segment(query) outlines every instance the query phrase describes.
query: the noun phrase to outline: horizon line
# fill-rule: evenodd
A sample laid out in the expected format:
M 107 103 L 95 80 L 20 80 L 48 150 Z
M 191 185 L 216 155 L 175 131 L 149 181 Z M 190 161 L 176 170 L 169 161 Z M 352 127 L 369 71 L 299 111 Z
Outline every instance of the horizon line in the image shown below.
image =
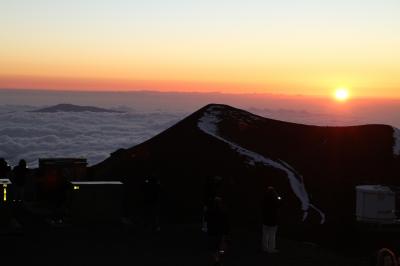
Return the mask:
M 125 89 L 121 90 L 103 89 L 69 89 L 47 88 L 4 88 L 0 87 L 0 91 L 14 91 L 20 92 L 24 91 L 41 92 L 64 93 L 146 93 L 169 94 L 200 94 L 207 95 L 205 94 L 235 95 L 235 96 L 242 95 L 259 95 L 279 97 L 286 97 L 293 98 L 300 97 L 305 98 L 332 99 L 332 97 L 326 95 L 318 94 L 320 95 L 304 94 L 287 94 L 283 93 L 263 92 L 233 92 L 211 91 L 190 91 L 168 90 L 144 89 Z M 385 100 L 400 101 L 400 97 L 377 97 L 368 96 L 364 97 L 353 97 L 348 101 L 367 100 Z

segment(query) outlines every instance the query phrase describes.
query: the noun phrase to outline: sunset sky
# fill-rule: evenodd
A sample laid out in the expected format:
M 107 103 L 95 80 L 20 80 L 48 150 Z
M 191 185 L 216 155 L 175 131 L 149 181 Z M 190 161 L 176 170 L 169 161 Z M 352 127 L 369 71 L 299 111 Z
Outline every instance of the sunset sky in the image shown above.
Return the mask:
M 353 97 L 400 98 L 400 0 L 338 0 L 332 1 L 310 0 L 205 0 L 199 1 L 177 0 L 68 0 L 0 0 L 0 88 L 26 88 L 92 90 L 143 90 L 180 91 L 219 91 L 227 93 L 248 92 L 328 96 L 336 87 L 348 87 Z

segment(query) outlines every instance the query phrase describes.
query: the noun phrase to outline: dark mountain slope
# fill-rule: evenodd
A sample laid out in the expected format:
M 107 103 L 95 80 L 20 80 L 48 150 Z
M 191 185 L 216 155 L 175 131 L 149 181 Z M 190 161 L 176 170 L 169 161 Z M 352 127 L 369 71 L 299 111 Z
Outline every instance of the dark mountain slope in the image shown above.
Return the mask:
M 245 224 L 255 224 L 259 223 L 262 194 L 267 185 L 273 185 L 281 192 L 284 199 L 281 216 L 282 223 L 298 229 L 318 232 L 315 226 L 323 222 L 319 229 L 347 227 L 355 221 L 355 186 L 361 184 L 379 184 L 400 185 L 400 159 L 394 153 L 394 128 L 383 125 L 371 125 L 348 127 L 326 127 L 308 126 L 263 118 L 225 105 L 208 105 L 157 136 L 132 148 L 115 152 L 105 161 L 92 167 L 91 171 L 94 179 L 121 179 L 127 184 L 127 208 L 135 214 L 140 208 L 143 197 L 142 192 L 144 181 L 149 175 L 156 175 L 161 179 L 163 192 L 162 200 L 165 219 L 201 219 L 204 185 L 208 176 L 219 175 L 224 177 L 223 194 L 229 204 L 231 219 L 234 223 Z

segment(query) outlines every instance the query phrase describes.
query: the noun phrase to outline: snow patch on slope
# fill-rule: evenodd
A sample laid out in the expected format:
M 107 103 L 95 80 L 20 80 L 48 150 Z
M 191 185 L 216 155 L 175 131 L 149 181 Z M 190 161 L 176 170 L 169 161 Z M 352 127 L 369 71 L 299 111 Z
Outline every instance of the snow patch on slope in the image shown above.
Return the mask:
M 218 123 L 222 120 L 218 117 L 222 111 L 218 110 L 222 107 L 214 106 L 210 106 L 205 112 L 198 122 L 198 127 L 204 132 L 228 144 L 231 148 L 245 157 L 248 164 L 254 166 L 258 163 L 281 170 L 286 173 L 292 190 L 300 201 L 304 213 L 303 217 L 303 221 L 307 218 L 309 209 L 314 209 L 321 215 L 321 224 L 325 223 L 325 214 L 312 204 L 311 203 L 307 192 L 304 185 L 302 176 L 297 173 L 291 166 L 282 160 L 276 161 L 265 157 L 257 153 L 244 148 L 222 137 L 218 133 Z
M 400 129 L 393 127 L 394 132 L 393 134 L 394 142 L 393 151 L 394 155 L 399 156 L 400 156 Z

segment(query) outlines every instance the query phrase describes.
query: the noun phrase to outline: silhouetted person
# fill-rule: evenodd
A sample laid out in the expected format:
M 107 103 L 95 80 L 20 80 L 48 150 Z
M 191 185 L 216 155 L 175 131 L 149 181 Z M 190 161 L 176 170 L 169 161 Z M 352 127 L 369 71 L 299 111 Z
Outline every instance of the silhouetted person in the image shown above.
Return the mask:
M 53 212 L 52 216 L 53 216 L 51 221 L 54 225 L 55 223 L 62 224 L 64 221 L 65 212 L 67 197 L 67 192 L 69 188 L 68 175 L 68 174 L 63 173 L 61 177 L 57 178 L 54 184 L 52 194 Z
M 276 248 L 276 234 L 278 226 L 278 212 L 280 204 L 280 198 L 277 193 L 274 187 L 269 186 L 264 196 L 263 209 L 263 216 L 262 239 L 262 248 L 264 252 L 273 253 L 279 252 Z
M 230 231 L 230 227 L 229 222 L 228 215 L 222 198 L 217 196 L 216 198 L 215 196 L 212 203 L 209 207 L 207 214 L 208 233 L 210 241 L 210 246 L 213 252 L 214 265 L 222 265 L 221 260 L 226 251 L 227 245 L 227 237 Z
M 154 175 L 152 175 L 145 180 L 144 192 L 145 198 L 145 206 L 147 215 L 149 220 L 149 224 L 153 227 L 152 229 L 156 231 L 161 231 L 160 219 L 161 205 L 160 199 L 161 201 L 161 182 L 159 178 Z
M 26 180 L 28 174 L 28 170 L 26 162 L 24 159 L 21 159 L 18 165 L 14 167 L 13 171 L 13 182 L 15 194 L 14 200 L 20 202 L 24 201 L 24 192 Z
M 0 179 L 8 178 L 9 174 L 11 170 L 11 168 L 8 164 L 6 160 L 4 158 L 0 158 Z
M 214 202 L 215 198 L 221 191 L 222 182 L 223 178 L 221 176 L 215 175 L 217 176 L 208 177 L 204 188 L 204 200 L 203 198 L 204 204 L 203 209 L 202 230 L 203 232 L 207 232 L 208 228 L 207 223 L 207 219 L 206 219 L 208 211 Z

